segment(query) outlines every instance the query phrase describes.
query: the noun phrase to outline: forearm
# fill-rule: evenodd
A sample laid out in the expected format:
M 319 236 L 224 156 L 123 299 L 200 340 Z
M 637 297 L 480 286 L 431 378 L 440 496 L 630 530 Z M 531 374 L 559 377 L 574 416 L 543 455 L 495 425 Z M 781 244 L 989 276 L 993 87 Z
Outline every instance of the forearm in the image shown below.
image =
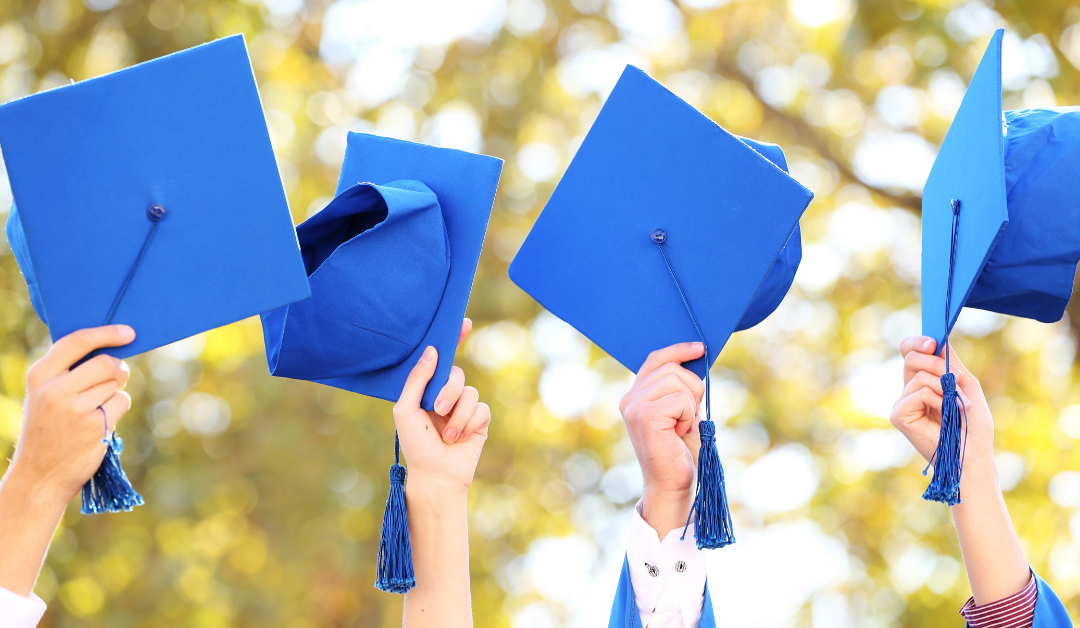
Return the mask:
M 951 507 L 975 605 L 981 605 L 1005 598 L 1022 590 L 1030 580 L 1030 570 L 1009 515 L 998 481 L 997 472 L 992 457 L 987 457 L 985 463 L 974 463 L 964 467 L 961 483 L 961 503 Z
M 412 628 L 434 627 L 456 628 L 473 626 L 472 618 L 469 565 L 467 510 L 467 489 L 446 483 L 429 483 L 420 478 L 409 478 L 406 489 L 409 530 L 416 584 L 404 597 L 403 627 Z
M 60 521 L 67 502 L 34 484 L 22 476 L 14 466 L 0 483 L 0 555 L 4 556 L 0 563 L 0 587 L 27 598 L 32 592 L 53 535 Z

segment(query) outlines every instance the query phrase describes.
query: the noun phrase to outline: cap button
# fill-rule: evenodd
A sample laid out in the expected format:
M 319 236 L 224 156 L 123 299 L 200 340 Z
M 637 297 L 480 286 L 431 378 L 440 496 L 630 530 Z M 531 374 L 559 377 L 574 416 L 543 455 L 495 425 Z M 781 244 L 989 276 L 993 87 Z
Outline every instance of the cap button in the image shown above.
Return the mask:
M 666 232 L 662 229 L 654 229 L 651 234 L 652 241 L 658 244 L 661 244 L 665 242 L 667 238 Z
M 149 206 L 147 213 L 149 219 L 154 222 L 160 221 L 166 215 L 166 210 L 161 204 L 154 203 Z

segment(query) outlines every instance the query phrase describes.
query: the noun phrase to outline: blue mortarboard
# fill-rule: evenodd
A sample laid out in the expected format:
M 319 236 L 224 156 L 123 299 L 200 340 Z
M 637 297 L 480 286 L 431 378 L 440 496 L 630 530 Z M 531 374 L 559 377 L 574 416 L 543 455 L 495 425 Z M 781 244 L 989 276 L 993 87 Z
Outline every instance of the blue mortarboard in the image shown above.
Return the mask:
M 425 393 L 422 406 L 430 410 L 441 387 L 448 379 L 503 164 L 498 158 L 351 132 L 335 198 L 326 208 L 296 228 L 312 290 L 312 298 L 262 315 L 269 366 L 274 375 L 314 381 L 390 401 L 397 400 L 409 373 L 427 346 L 435 346 L 439 355 L 438 368 Z
M 775 309 L 789 289 L 802 254 L 798 223 L 813 194 L 785 173 L 786 163 L 779 147 L 734 137 L 636 68 L 627 67 L 509 268 L 511 279 L 554 314 L 569 323 L 629 369 L 637 372 L 650 352 L 680 342 L 702 339 L 707 347 L 706 357 L 685 365 L 702 377 L 733 332 L 756 325 Z M 699 465 L 698 546 L 717 547 L 731 542 L 729 531 L 702 530 L 712 524 L 703 509 L 716 493 L 701 488 L 702 474 L 711 474 L 707 460 Z M 712 421 L 701 421 L 703 442 L 712 436 Z M 715 446 L 702 447 L 715 458 Z
M 28 285 L 33 306 L 55 340 L 78 329 L 111 322 L 132 325 L 138 336 L 132 344 L 102 351 L 123 358 L 308 297 L 308 285 L 243 37 L 236 35 L 86 81 L 54 89 L 0 106 L 0 140 L 15 201 L 7 222 L 7 237 Z
M 79 328 L 125 322 L 138 332 L 133 344 L 103 351 L 123 358 L 308 297 L 310 292 L 243 37 L 238 35 L 76 84 L 65 86 L 0 106 L 0 140 L 16 204 L 11 209 L 5 231 L 28 286 L 33 307 L 55 340 Z M 126 510 L 142 503 L 119 465 L 122 442 L 113 433 L 102 465 L 83 490 L 83 513 Z
M 273 375 L 314 381 L 386 400 L 397 400 L 413 367 L 426 347 L 435 346 L 439 356 L 437 369 L 424 394 L 422 406 L 429 410 L 449 376 L 503 163 L 497 158 L 363 134 L 350 133 L 335 198 L 323 210 L 296 228 L 313 298 L 262 315 L 269 369 Z M 395 461 L 390 470 L 390 487 L 380 540 L 376 588 L 403 594 L 414 585 L 404 492 L 405 471 L 395 442 Z
M 1001 78 L 1002 29 L 993 36 L 942 145 L 923 190 L 922 317 L 923 334 L 935 339 L 940 350 L 947 344 L 949 332 L 964 306 L 1051 322 L 1060 320 L 1070 299 L 1080 252 L 1080 203 L 1074 190 L 1080 177 L 1080 108 L 1002 111 Z M 955 402 L 955 379 L 949 372 L 942 378 L 946 399 L 933 480 L 924 497 L 951 504 L 959 502 L 960 463 L 962 459 L 960 409 Z

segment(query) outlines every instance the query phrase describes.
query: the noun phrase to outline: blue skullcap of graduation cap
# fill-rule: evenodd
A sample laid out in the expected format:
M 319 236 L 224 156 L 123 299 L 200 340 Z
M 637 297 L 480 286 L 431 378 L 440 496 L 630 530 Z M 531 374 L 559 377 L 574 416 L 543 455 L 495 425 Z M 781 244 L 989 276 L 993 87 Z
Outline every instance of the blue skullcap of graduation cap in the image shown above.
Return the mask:
M 234 36 L 83 82 L 54 89 L 0 106 L 0 139 L 14 199 L 5 231 L 29 290 L 31 303 L 55 340 L 78 329 L 112 323 L 127 323 L 138 333 L 133 344 L 101 351 L 120 357 L 129 356 L 308 297 L 310 293 L 243 37 Z M 83 488 L 83 513 L 125 511 L 143 503 L 120 466 L 121 440 L 105 427 L 108 446 L 100 468 Z
M 287 377 L 320 380 L 379 370 L 400 364 L 419 348 L 441 304 L 452 261 L 440 204 L 434 193 L 421 182 L 404 180 L 381 186 L 360 182 L 338 195 L 328 206 L 296 229 L 312 289 L 312 298 L 262 315 L 271 374 Z
M 734 137 L 636 68 L 627 67 L 509 268 L 511 279 L 551 312 L 573 326 L 629 369 L 637 372 L 650 352 L 679 342 L 702 341 L 705 356 L 684 365 L 706 379 L 705 419 L 699 422 L 701 443 L 695 503 L 691 513 L 698 548 L 719 548 L 735 542 L 710 407 L 709 367 L 733 332 L 758 324 L 776 308 L 790 287 L 802 253 L 798 222 L 813 195 L 785 173 L 786 163 L 779 147 Z
M 1048 322 L 1059 321 L 1070 299 L 1080 250 L 1080 205 L 1074 191 L 1080 170 L 1080 113 L 1075 109 L 1001 111 L 1001 56 L 1004 31 L 999 29 L 992 37 L 939 152 L 923 192 L 923 248 L 922 307 L 923 333 L 936 339 L 939 350 L 944 350 L 952 327 L 961 309 L 966 306 Z M 952 505 L 961 501 L 960 483 L 966 440 L 966 411 L 956 391 L 955 376 L 947 369 L 942 378 L 943 402 L 941 433 L 931 464 L 935 474 L 923 498 Z
M 1006 111 L 1005 166 L 1008 225 L 1001 234 L 964 305 L 970 307 L 1051 323 L 1061 319 L 1071 298 L 1080 254 L 1080 196 L 1076 193 L 1080 178 L 1080 107 Z
M 735 330 L 737 332 L 752 328 L 769 316 L 780 304 L 789 291 L 801 261 L 802 250 L 800 225 L 797 223 L 794 230 L 748 306 Z M 738 138 L 787 173 L 788 169 L 785 155 L 778 145 L 761 142 L 743 137 Z

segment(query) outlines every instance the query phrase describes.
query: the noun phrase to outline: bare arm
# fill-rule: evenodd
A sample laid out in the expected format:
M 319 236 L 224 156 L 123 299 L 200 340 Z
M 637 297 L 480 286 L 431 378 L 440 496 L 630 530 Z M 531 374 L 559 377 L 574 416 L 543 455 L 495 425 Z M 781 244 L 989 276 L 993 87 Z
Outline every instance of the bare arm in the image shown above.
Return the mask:
M 967 438 L 961 487 L 961 502 L 951 508 L 975 604 L 980 605 L 999 600 L 1021 591 L 1030 579 L 1029 567 L 1012 524 L 999 484 L 993 450 L 994 425 L 980 382 L 963 365 L 954 353 L 949 358 L 966 411 Z M 925 337 L 913 337 L 903 340 L 900 347 L 905 359 L 904 392 L 893 408 L 892 422 L 928 461 L 933 454 L 940 431 L 942 396 L 940 378 L 945 372 L 945 359 L 935 354 L 936 346 L 933 340 Z
M 45 557 L 52 536 L 68 503 L 97 469 L 105 455 L 104 435 L 130 407 L 130 398 L 121 390 L 129 377 L 127 367 L 119 360 L 106 355 L 95 357 L 72 370 L 71 366 L 96 349 L 127 344 L 134 339 L 134 332 L 127 326 L 109 326 L 77 331 L 57 341 L 46 356 L 33 366 L 28 374 L 23 427 L 14 457 L 0 489 L 0 587 L 26 598 L 31 594 Z
M 412 628 L 469 628 L 473 625 L 470 586 L 467 509 L 467 495 L 487 435 L 491 416 L 487 405 L 480 402 L 477 389 L 464 385 L 464 374 L 460 368 L 453 367 L 449 381 L 440 392 L 435 404 L 436 412 L 426 412 L 419 406 L 425 387 L 434 373 L 438 358 L 434 348 L 429 347 L 411 373 L 394 412 L 403 454 L 408 465 L 408 475 L 405 489 L 410 539 L 416 584 L 404 597 L 403 627 Z M 471 321 L 464 319 L 461 340 L 471 331 Z

